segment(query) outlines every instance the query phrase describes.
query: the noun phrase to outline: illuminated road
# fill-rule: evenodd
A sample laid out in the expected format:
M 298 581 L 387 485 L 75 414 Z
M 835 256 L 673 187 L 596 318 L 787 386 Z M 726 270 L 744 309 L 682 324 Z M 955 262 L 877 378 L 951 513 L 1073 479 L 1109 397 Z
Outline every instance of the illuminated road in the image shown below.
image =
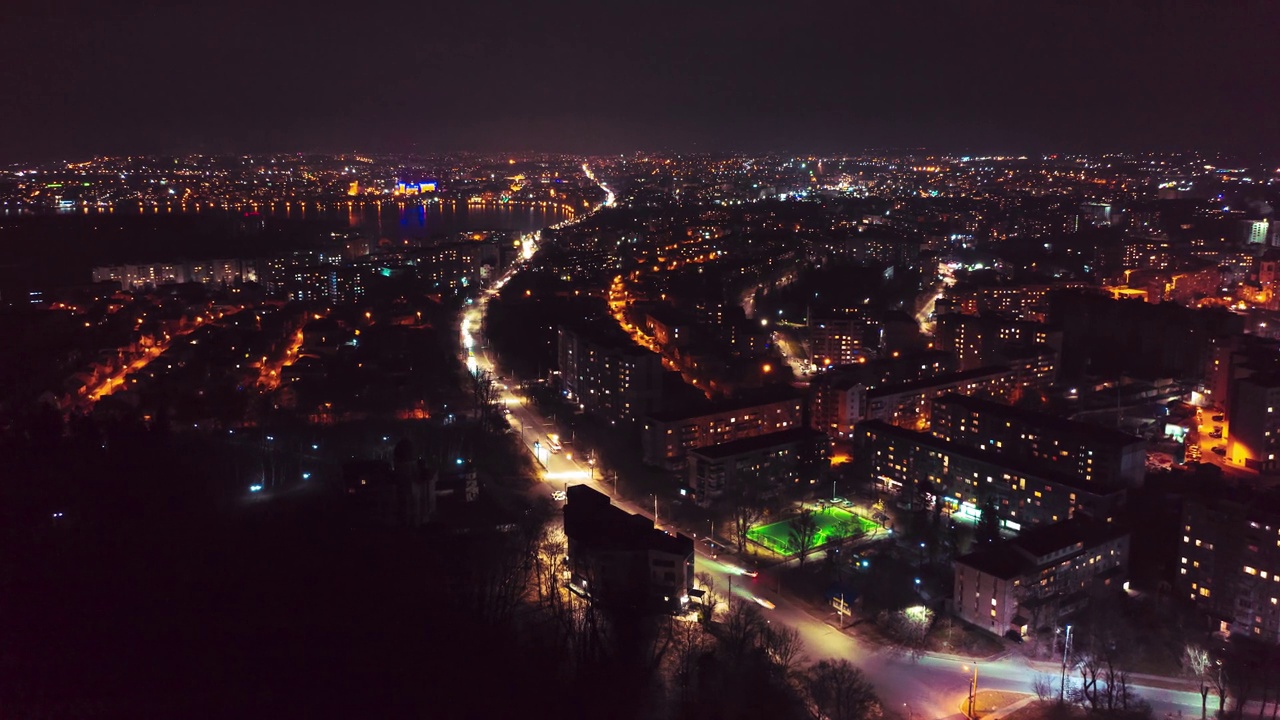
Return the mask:
M 858 665 L 875 685 L 887 709 L 909 708 L 910 714 L 919 718 L 939 718 L 955 715 L 968 692 L 972 660 L 933 654 L 915 660 L 895 652 L 861 642 L 833 626 L 837 622 L 834 611 L 820 618 L 775 590 L 774 582 L 766 574 L 753 578 L 740 574 L 735 556 L 722 555 L 716 560 L 706 557 L 701 543 L 698 547 L 697 571 L 712 573 L 717 594 L 724 595 L 733 576 L 733 602 L 755 602 L 758 597 L 775 607 L 761 610 L 766 619 L 795 628 L 800 634 L 810 659 L 844 658 Z M 979 662 L 979 689 L 1034 694 L 1033 684 L 1037 676 L 1052 676 L 1054 689 L 1059 687 L 1061 665 L 1053 662 L 1032 662 L 1017 655 L 989 662 Z M 1200 698 L 1198 693 L 1145 686 L 1144 678 L 1135 678 L 1135 686 L 1141 696 L 1151 702 L 1157 713 L 1184 711 L 1188 717 L 1199 709 Z M 614 501 L 628 510 L 645 510 Z M 1073 679 L 1068 672 L 1068 688 Z
M 952 287 L 956 282 L 950 265 L 943 263 L 938 264 L 938 274 L 941 279 L 934 289 L 932 294 L 922 305 L 914 317 L 919 326 L 922 333 L 932 337 L 936 323 L 933 316 L 935 311 L 937 301 L 943 297 L 947 288 Z
M 178 325 L 172 334 L 165 332 L 153 346 L 146 348 L 126 366 L 113 373 L 85 391 L 85 397 L 74 402 L 72 407 L 83 412 L 103 398 L 125 387 L 129 374 L 142 370 L 169 349 L 175 341 L 204 326 L 207 321 L 211 322 L 222 319 L 229 312 L 223 311 L 215 315 L 211 308 Z M 230 309 L 230 315 L 242 311 L 242 307 Z
M 657 518 L 659 527 L 695 537 L 697 573 L 710 573 L 717 595 L 725 596 L 732 581 L 732 602 L 755 602 L 767 620 L 797 629 L 810 659 L 843 658 L 858 664 L 876 686 L 887 709 L 902 711 L 922 720 L 955 715 L 968 692 L 972 664 L 969 660 L 944 656 L 928 656 L 915 660 L 862 642 L 827 623 L 835 621 L 834 613 L 811 614 L 808 608 L 777 592 L 776 582 L 765 572 L 754 578 L 744 573 L 745 563 L 732 554 L 723 554 L 712 560 L 702 542 L 706 529 L 674 528 Z M 566 444 L 560 453 L 539 453 L 541 482 L 534 491 L 544 496 L 573 484 L 588 483 L 612 498 L 613 503 L 626 511 L 655 519 L 654 507 L 646 500 L 637 502 L 621 499 L 607 483 L 601 481 L 602 470 L 588 463 L 589 449 Z M 1058 679 L 1061 667 L 1054 663 L 1032 663 L 1019 656 L 979 663 L 979 689 L 1033 693 L 1033 681 L 1042 674 Z M 524 267 L 523 260 L 514 265 L 463 314 L 459 328 L 469 371 L 495 370 L 480 333 L 487 303 L 515 273 Z M 509 423 L 532 454 L 535 442 L 547 449 L 555 430 L 551 422 L 511 389 L 506 387 L 499 398 L 510 410 Z M 1145 687 L 1141 678 L 1135 678 L 1135 689 L 1160 713 L 1183 711 L 1190 717 L 1199 710 L 1199 694 Z M 535 243 L 526 258 L 536 251 Z
M 612 190 L 608 187 L 594 175 L 590 169 L 588 164 L 584 162 L 582 169 L 584 173 L 591 181 L 596 183 L 607 195 L 603 203 L 603 207 L 611 207 L 614 205 L 616 198 Z

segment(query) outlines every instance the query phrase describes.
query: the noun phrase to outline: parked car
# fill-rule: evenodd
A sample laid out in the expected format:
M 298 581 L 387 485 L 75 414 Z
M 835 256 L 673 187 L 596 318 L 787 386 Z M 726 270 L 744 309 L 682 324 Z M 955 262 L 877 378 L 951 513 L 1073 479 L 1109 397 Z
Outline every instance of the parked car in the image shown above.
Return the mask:
M 552 499 L 555 501 L 567 501 L 567 492 L 563 490 L 557 490 L 552 492 Z
M 1212 448 L 1212 452 L 1220 456 L 1225 457 L 1226 453 L 1226 446 L 1216 446 Z
M 1220 414 L 1211 416 L 1212 422 L 1220 423 L 1224 421 L 1224 415 Z

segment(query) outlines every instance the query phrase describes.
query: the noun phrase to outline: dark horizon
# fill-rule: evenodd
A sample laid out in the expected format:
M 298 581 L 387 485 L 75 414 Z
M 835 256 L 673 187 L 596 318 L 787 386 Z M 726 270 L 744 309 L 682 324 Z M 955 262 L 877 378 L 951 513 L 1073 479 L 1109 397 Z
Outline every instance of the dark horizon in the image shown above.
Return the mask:
M 1075 3 L 921 2 L 846 6 L 704 3 L 695 9 L 661 3 L 639 11 L 576 2 L 552 8 L 508 4 L 421 6 L 397 4 L 360 16 L 340 3 L 282 3 L 266 10 L 240 0 L 157 10 L 135 0 L 108 7 L 82 1 L 11 9 L 13 29 L 0 55 L 0 80 L 10 96 L 8 131 L 0 141 L 0 162 L 41 161 L 102 155 L 364 150 L 372 152 L 539 151 L 602 155 L 637 151 L 845 153 L 868 147 L 952 148 L 957 152 L 1026 154 L 1116 151 L 1220 151 L 1248 157 L 1275 157 L 1280 65 L 1268 58 L 1269 29 L 1280 26 L 1275 5 L 1148 2 L 1103 7 Z

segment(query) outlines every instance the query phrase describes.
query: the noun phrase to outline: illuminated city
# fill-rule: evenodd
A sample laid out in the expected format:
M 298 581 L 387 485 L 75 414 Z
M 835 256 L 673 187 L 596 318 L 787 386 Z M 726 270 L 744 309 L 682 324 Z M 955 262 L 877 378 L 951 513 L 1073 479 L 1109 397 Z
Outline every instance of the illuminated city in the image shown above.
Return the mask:
M 909 3 L 823 10 L 714 3 L 696 8 L 397 6 L 375 34 L 362 7 L 242 8 L 232 0 L 202 8 L 24 8 L 4 58 L 16 123 L 0 137 L 0 488 L 5 529 L 0 564 L 0 703 L 5 717 L 342 717 L 896 720 L 1277 717 L 1280 701 L 1280 154 L 1275 142 L 1274 9 L 1143 3 L 1117 8 Z

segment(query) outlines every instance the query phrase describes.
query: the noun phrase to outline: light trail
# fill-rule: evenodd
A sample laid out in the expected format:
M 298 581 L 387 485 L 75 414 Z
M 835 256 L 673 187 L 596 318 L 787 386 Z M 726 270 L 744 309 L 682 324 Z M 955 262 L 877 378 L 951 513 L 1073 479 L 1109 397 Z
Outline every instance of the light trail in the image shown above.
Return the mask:
M 595 176 L 590 169 L 587 163 L 584 162 L 582 166 L 583 172 L 591 181 L 595 183 L 606 193 L 606 197 L 603 203 L 603 207 L 611 207 L 614 205 L 616 198 L 612 190 Z

